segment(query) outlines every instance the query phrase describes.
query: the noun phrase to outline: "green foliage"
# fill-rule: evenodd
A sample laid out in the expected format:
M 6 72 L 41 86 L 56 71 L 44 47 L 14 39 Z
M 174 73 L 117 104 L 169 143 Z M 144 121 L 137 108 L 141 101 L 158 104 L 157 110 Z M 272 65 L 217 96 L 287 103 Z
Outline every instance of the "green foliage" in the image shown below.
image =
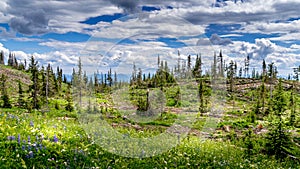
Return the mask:
M 7 78 L 3 73 L 0 80 L 1 90 L 1 98 L 3 102 L 3 103 L 2 107 L 5 108 L 11 108 L 12 106 L 10 102 L 10 100 L 7 92 L 6 81 Z
M 291 136 L 287 129 L 286 125 L 284 123 L 281 118 L 276 118 L 272 121 L 270 131 L 267 133 L 266 138 L 266 148 L 268 155 L 276 155 L 274 156 L 278 159 L 282 159 L 288 156 L 292 146 L 291 140 Z
M 287 103 L 286 98 L 283 91 L 282 85 L 282 81 L 280 78 L 278 85 L 276 87 L 276 91 L 275 89 L 274 94 L 271 104 L 272 108 L 276 115 L 280 116 L 287 108 Z

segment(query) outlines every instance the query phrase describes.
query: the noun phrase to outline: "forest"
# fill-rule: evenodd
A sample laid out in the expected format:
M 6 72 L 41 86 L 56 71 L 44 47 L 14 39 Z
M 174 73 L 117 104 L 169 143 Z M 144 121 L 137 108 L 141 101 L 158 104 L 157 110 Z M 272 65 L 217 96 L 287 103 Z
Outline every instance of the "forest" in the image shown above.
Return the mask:
M 279 72 L 275 63 L 268 63 L 262 59 L 260 69 L 250 69 L 250 57 L 246 56 L 243 64 L 238 65 L 236 61 L 224 59 L 222 51 L 212 55 L 209 69 L 203 67 L 202 57 L 199 53 L 195 58 L 190 55 L 182 57 L 178 55 L 177 64 L 173 67 L 158 54 L 156 63 L 157 67 L 155 72 L 145 72 L 133 63 L 131 69 L 132 74 L 128 80 L 120 79 L 119 72 L 111 68 L 104 72 L 95 71 L 93 75 L 85 73 L 80 57 L 70 79 L 60 67 L 54 68 L 50 65 L 42 65 L 32 56 L 29 60 L 19 61 L 13 52 L 7 56 L 0 52 L 0 168 L 298 168 L 300 163 L 300 66 L 294 68 L 285 76 L 278 76 Z

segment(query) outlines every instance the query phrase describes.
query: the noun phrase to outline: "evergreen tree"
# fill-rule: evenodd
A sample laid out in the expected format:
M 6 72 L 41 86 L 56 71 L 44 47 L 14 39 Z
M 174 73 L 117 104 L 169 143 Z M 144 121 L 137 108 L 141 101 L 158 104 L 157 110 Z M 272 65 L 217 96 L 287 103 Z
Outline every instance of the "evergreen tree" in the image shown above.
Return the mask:
M 263 72 L 262 73 L 262 77 L 265 77 L 267 74 L 267 69 L 265 60 L 263 60 L 262 67 Z
M 64 84 L 68 83 L 68 81 L 66 75 L 64 75 L 63 78 L 63 83 L 66 83 Z
M 227 77 L 229 80 L 230 88 L 229 86 L 229 91 L 232 92 L 233 92 L 233 87 L 234 83 L 235 71 L 236 73 L 235 68 L 235 66 L 233 61 L 231 61 L 228 68 L 227 69 Z
M 193 71 L 193 76 L 196 78 L 200 78 L 202 74 L 202 65 L 201 54 L 199 58 L 197 54 L 195 65 Z
M 291 137 L 290 133 L 286 131 L 287 129 L 285 124 L 283 121 L 282 115 L 287 108 L 287 103 L 283 94 L 282 81 L 280 78 L 275 92 L 274 97 L 272 100 L 272 105 L 274 113 L 274 117 L 271 122 L 271 127 L 268 132 L 266 136 L 266 148 L 269 155 L 274 155 L 278 159 L 282 159 L 290 154 L 290 150 L 292 146 Z
M 18 81 L 18 95 L 19 93 L 18 100 L 18 107 L 23 108 L 25 107 L 25 104 L 23 92 L 24 92 L 22 86 L 21 81 Z
M 198 93 L 200 103 L 199 110 L 201 114 L 205 112 L 206 108 L 205 101 L 205 94 L 206 90 L 205 87 L 205 83 L 202 78 L 201 78 L 199 82 Z
M 294 68 L 293 67 L 294 76 L 293 76 L 296 81 L 299 81 L 300 67 L 300 65 L 298 69 L 298 67 Z
M 47 89 L 48 90 L 47 82 L 46 73 L 47 73 L 44 68 L 44 67 L 43 65 L 40 71 L 42 78 L 42 85 L 41 90 L 40 92 L 44 103 L 45 101 L 46 103 L 48 93 Z
M 5 108 L 11 108 L 12 106 L 10 102 L 9 96 L 7 92 L 6 83 L 7 78 L 3 73 L 0 80 L 1 88 L 1 92 L 2 96 L 1 96 L 3 103 L 2 107 Z
M 187 68 L 189 73 L 191 70 L 191 57 L 192 56 L 188 55 Z M 196 60 L 196 62 L 197 62 L 197 61 Z
M 117 74 L 115 70 L 114 75 L 114 84 L 117 84 L 118 80 L 117 82 L 118 78 L 117 80 Z
M 281 117 L 280 118 L 276 118 L 271 124 L 272 124 L 270 129 L 266 136 L 266 148 L 268 155 L 276 155 L 274 156 L 278 159 L 283 159 L 289 155 L 290 155 L 291 147 L 292 146 L 291 137 L 290 133 L 285 130 L 287 130 L 285 125 Z
M 244 73 L 248 79 L 249 74 L 249 70 L 250 58 L 248 54 L 245 60 L 245 73 Z
M 32 55 L 29 67 L 29 71 L 31 72 L 31 77 L 32 83 L 29 87 L 29 89 L 31 92 L 32 105 L 34 109 L 38 109 L 40 108 L 39 97 L 39 77 L 38 62 L 36 61 L 35 60 L 33 56 Z
M 290 118 L 289 122 L 291 126 L 293 126 L 296 120 L 296 104 L 294 94 L 294 84 L 293 82 L 290 96 L 289 102 L 290 100 L 289 108 L 290 106 L 291 111 Z
M 58 66 L 57 69 L 57 77 L 58 89 L 60 92 L 62 85 L 63 77 L 62 68 L 61 70 Z
M 272 100 L 272 105 L 271 105 L 275 114 L 278 116 L 282 116 L 281 115 L 287 108 L 287 102 L 285 97 L 284 97 L 282 84 L 282 80 L 280 78 L 279 82 L 276 87 L 276 92 L 275 90 L 274 96 Z
M 4 65 L 4 53 L 5 52 L 1 51 L 0 56 L 0 64 Z
M 219 61 L 219 75 L 220 77 L 224 77 L 224 66 L 225 62 L 224 64 L 223 59 L 222 51 L 221 49 L 218 57 Z
M 48 64 L 46 70 L 46 81 L 44 85 L 44 90 L 48 92 L 47 95 L 47 96 L 51 97 L 55 95 L 57 92 L 57 86 L 56 81 L 53 70 L 50 64 Z
M 241 79 L 242 75 L 242 67 L 240 67 L 239 72 L 239 76 Z

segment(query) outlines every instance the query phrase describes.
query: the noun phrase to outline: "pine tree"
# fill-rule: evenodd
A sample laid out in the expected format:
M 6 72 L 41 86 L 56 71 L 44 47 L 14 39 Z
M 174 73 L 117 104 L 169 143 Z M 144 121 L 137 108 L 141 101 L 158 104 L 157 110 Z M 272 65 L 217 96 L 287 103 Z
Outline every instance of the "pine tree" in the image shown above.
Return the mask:
M 294 92 L 294 84 L 293 82 L 290 97 L 289 102 L 290 100 L 289 108 L 290 106 L 291 111 L 289 123 L 292 127 L 293 126 L 296 120 L 296 106 L 297 106 L 295 101 Z
M 274 155 L 278 159 L 282 159 L 291 153 L 289 153 L 289 152 L 292 145 L 290 133 L 286 131 L 287 129 L 285 124 L 283 121 L 282 115 L 287 108 L 287 103 L 283 94 L 282 81 L 283 80 L 279 79 L 279 82 L 277 86 L 276 85 L 276 90 L 274 96 L 272 100 L 272 105 L 274 113 L 274 118 L 271 122 L 271 128 L 267 134 L 266 139 L 266 145 L 267 151 L 270 155 Z
M 265 60 L 263 60 L 262 67 L 263 72 L 262 73 L 262 78 L 264 78 L 267 74 L 267 69 Z
M 191 57 L 192 56 L 188 55 L 187 68 L 189 73 L 191 70 Z M 196 60 L 196 62 L 197 62 L 197 61 Z
M 201 54 L 199 58 L 197 54 L 195 65 L 193 71 L 193 76 L 196 78 L 201 78 L 202 72 L 202 65 Z
M 272 99 L 272 105 L 271 105 L 274 111 L 274 112 L 277 116 L 281 116 L 281 115 L 287 108 L 287 102 L 285 98 L 283 92 L 282 81 L 280 78 L 278 85 L 277 83 L 275 94 L 274 92 L 274 97 Z
M 295 67 L 297 68 L 293 68 L 294 75 L 293 78 L 297 81 L 299 81 L 300 67 L 299 65 L 299 68 Z
M 241 79 L 242 75 L 242 67 L 240 67 L 239 72 L 239 76 Z
M 268 132 L 266 136 L 266 148 L 268 155 L 276 155 L 274 156 L 278 159 L 283 159 L 289 155 L 290 155 L 290 151 L 292 144 L 291 140 L 291 136 L 289 132 L 286 132 L 286 127 L 281 117 L 280 118 L 276 118 L 272 123 L 272 125 Z
M 200 103 L 199 110 L 202 116 L 203 113 L 205 113 L 207 105 L 206 106 L 205 96 L 206 92 L 207 92 L 205 83 L 203 79 L 201 77 L 199 81 L 198 92 L 199 101 Z
M 7 78 L 3 73 L 0 80 L 1 88 L 1 92 L 2 96 L 1 96 L 3 103 L 2 107 L 5 108 L 11 108 L 12 106 L 10 102 L 9 96 L 7 92 L 6 86 L 6 82 Z
M 219 75 L 220 77 L 224 77 L 224 68 L 225 62 L 223 60 L 222 50 L 221 49 L 218 57 L 219 65 Z
M 29 89 L 31 92 L 32 104 L 33 107 L 31 108 L 38 109 L 40 108 L 39 97 L 39 77 L 38 62 L 36 61 L 35 60 L 33 56 L 32 55 L 31 60 L 29 67 L 29 72 L 30 70 L 31 74 L 32 85 L 29 86 Z
M 57 77 L 58 89 L 60 92 L 62 85 L 63 77 L 62 68 L 61 70 L 58 66 L 57 69 Z
M 46 84 L 48 89 L 46 91 L 48 92 L 48 96 L 51 97 L 55 95 L 57 91 L 56 88 L 56 83 L 53 70 L 50 64 L 48 64 L 46 70 Z
M 212 78 L 215 79 L 217 75 L 217 60 L 216 53 L 214 53 L 213 64 L 212 63 L 212 68 L 211 73 L 212 71 Z
M 227 78 L 229 78 L 230 87 L 229 90 L 231 92 L 233 92 L 234 79 L 235 75 L 235 68 L 234 63 L 235 62 L 231 61 L 228 68 L 227 69 Z
M 18 107 L 23 108 L 25 107 L 25 103 L 24 99 L 23 90 L 22 86 L 21 81 L 18 81 L 18 95 L 19 93 L 18 100 Z
M 0 64 L 4 65 L 4 53 L 5 52 L 1 51 L 0 56 Z

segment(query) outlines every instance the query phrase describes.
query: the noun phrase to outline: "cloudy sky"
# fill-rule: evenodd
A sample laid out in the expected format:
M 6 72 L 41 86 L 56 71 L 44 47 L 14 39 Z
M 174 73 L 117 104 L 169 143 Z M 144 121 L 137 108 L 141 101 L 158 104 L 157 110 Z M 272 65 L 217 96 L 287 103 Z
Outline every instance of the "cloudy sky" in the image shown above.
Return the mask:
M 238 67 L 243 66 L 243 61 L 246 56 L 250 55 L 250 67 L 260 69 L 263 58 L 269 63 L 274 62 L 281 74 L 291 73 L 293 67 L 300 65 L 300 0 L 183 0 L 89 0 L 85 1 L 79 0 L 68 1 L 62 0 L 1 0 L 0 5 L 0 50 L 4 51 L 7 57 L 9 52 L 13 52 L 19 60 L 28 59 L 32 54 L 43 64 L 50 63 L 54 66 L 62 66 L 68 74 L 81 56 L 86 66 L 101 70 L 104 67 L 118 67 L 119 71 L 124 71 L 134 62 L 145 71 L 155 68 L 157 55 L 161 56 L 163 60 L 168 60 L 171 64 L 172 60 L 176 60 L 179 51 L 182 59 L 191 54 L 194 58 L 196 54 L 201 54 L 207 62 L 205 66 L 209 66 L 214 53 L 221 50 L 227 61 L 234 60 L 238 62 Z

